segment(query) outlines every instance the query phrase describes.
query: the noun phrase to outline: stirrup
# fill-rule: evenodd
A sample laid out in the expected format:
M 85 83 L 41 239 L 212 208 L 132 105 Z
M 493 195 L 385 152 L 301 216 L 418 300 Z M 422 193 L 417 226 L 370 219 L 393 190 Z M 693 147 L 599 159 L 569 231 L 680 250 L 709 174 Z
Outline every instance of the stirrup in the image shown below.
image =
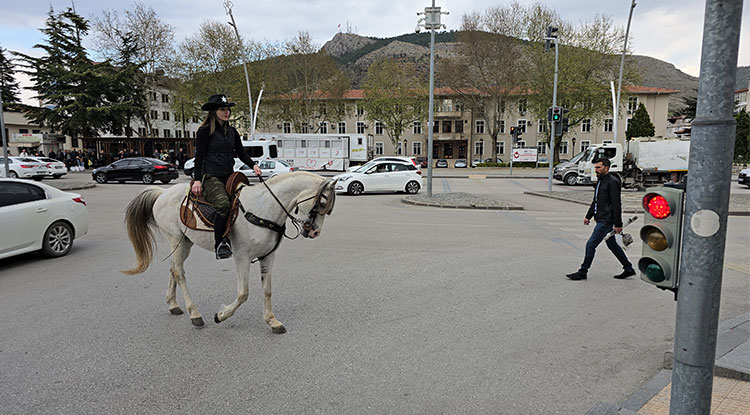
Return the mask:
M 218 260 L 223 259 L 227 259 L 232 257 L 232 252 L 231 247 L 227 241 L 223 241 L 217 246 L 216 251 L 216 259 Z

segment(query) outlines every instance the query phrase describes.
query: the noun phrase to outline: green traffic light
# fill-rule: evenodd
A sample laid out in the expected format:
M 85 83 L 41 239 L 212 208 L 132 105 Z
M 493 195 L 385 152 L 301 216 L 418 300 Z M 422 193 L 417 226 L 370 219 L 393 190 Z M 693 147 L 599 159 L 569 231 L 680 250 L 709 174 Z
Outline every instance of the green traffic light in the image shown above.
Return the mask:
M 645 274 L 648 279 L 654 282 L 662 282 L 666 279 L 664 273 L 663 269 L 656 263 L 651 263 L 645 267 Z

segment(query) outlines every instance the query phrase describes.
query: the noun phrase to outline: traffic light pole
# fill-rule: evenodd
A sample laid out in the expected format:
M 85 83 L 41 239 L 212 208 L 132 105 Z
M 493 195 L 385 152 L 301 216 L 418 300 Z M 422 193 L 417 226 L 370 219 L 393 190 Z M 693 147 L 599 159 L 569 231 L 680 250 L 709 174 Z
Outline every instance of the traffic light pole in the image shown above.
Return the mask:
M 686 202 L 676 320 L 671 399 L 671 414 L 709 414 L 710 410 L 717 336 L 722 278 L 735 132 L 735 121 L 733 117 L 733 96 L 742 12 L 742 0 L 707 0 L 706 4 L 696 117 L 693 121 L 686 198 Z
M 2 98 L 2 93 L 0 90 L 0 136 L 2 139 L 3 152 L 2 155 L 4 162 L 3 161 L 4 177 L 10 177 L 9 172 L 8 146 L 8 137 L 6 136 L 4 122 L 4 110 Z
M 550 143 L 548 159 L 549 168 L 548 175 L 548 192 L 552 193 L 552 185 L 554 164 L 555 142 L 555 132 L 554 123 L 550 123 Z M 551 37 L 546 39 L 554 43 L 555 55 L 554 80 L 553 87 L 553 96 L 552 107 L 556 107 L 558 76 L 558 63 L 559 49 L 557 41 L 557 38 Z M 562 122 L 561 118 L 560 122 Z

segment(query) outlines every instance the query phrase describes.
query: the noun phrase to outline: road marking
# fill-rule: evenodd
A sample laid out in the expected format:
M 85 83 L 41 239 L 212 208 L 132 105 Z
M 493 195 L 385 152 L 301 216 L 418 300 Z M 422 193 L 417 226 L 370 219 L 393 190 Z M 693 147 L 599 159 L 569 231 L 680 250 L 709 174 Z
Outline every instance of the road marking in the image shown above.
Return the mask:
M 451 189 L 447 179 L 442 179 L 442 183 L 444 192 L 447 193 L 451 193 Z
M 731 270 L 746 274 L 746 275 L 750 275 L 750 265 L 746 264 L 738 264 L 729 262 L 725 262 L 724 267 Z

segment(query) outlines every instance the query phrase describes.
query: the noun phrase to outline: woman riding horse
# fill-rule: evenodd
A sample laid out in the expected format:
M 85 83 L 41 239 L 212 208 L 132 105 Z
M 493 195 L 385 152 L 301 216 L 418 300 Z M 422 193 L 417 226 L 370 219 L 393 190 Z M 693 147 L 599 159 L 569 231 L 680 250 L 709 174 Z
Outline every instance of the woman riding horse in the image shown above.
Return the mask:
M 192 193 L 198 196 L 203 195 L 205 199 L 215 207 L 217 211 L 214 221 L 215 253 L 218 260 L 232 257 L 231 247 L 228 240 L 222 236 L 226 229 L 226 225 L 230 204 L 225 188 L 228 177 L 233 173 L 234 157 L 237 157 L 253 169 L 256 175 L 261 176 L 261 170 L 245 151 L 242 145 L 238 131 L 228 123 L 231 112 L 231 107 L 236 104 L 228 101 L 224 94 L 212 95 L 200 109 L 208 111 L 208 115 L 196 133 L 196 146 L 194 174 L 195 179 L 191 188 Z

